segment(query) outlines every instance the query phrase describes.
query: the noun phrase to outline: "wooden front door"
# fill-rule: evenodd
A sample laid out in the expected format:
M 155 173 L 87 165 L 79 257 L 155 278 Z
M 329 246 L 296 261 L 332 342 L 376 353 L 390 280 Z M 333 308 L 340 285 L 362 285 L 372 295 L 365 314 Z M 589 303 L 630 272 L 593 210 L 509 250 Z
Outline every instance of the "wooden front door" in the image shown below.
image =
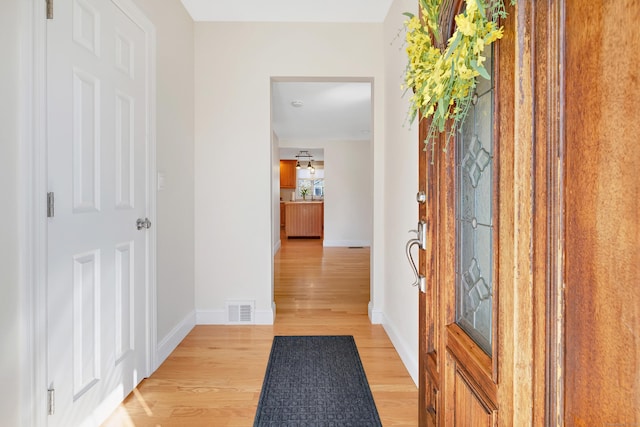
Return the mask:
M 539 375 L 534 346 L 537 325 L 544 324 L 544 315 L 536 319 L 535 311 L 540 309 L 532 295 L 534 261 L 531 251 L 534 241 L 533 218 L 534 212 L 532 111 L 531 104 L 531 79 L 523 69 L 531 54 L 527 41 L 529 24 L 522 19 L 530 12 L 525 5 L 517 10 L 510 8 L 503 38 L 485 51 L 487 68 L 492 80 L 479 79 L 471 107 L 460 133 L 447 140 L 447 135 L 441 134 L 434 150 L 423 150 L 428 123 L 423 119 L 420 129 L 420 172 L 419 189 L 426 192 L 426 202 L 420 208 L 420 217 L 427 226 L 427 248 L 421 252 L 420 269 L 426 280 L 426 291 L 420 295 L 420 426 L 457 426 L 523 425 L 531 423 L 536 392 L 534 378 Z M 449 22 L 454 29 L 454 16 L 462 11 L 465 2 L 454 1 L 449 13 Z M 513 94 L 516 89 L 524 91 L 521 103 Z
M 423 151 L 428 122 L 421 121 L 419 190 L 426 192 L 426 202 L 419 207 L 419 217 L 427 226 L 427 248 L 420 251 L 419 273 L 426 277 L 425 292 L 420 293 L 420 426 L 631 425 L 640 424 L 640 231 L 640 196 L 637 92 L 640 57 L 640 3 L 632 1 L 609 2 L 539 1 L 518 0 L 516 7 L 508 7 L 504 37 L 493 45 L 491 83 L 479 82 L 477 100 L 462 129 L 443 152 L 445 136 L 441 135 L 434 151 Z M 462 1 L 451 0 L 448 23 L 462 8 Z
M 498 125 L 499 92 L 513 73 L 498 67 L 502 47 L 499 43 L 485 51 L 487 68 L 492 80 L 479 79 L 472 104 L 461 132 L 449 140 L 442 133 L 434 150 L 421 151 L 420 186 L 429 194 L 420 215 L 428 226 L 427 248 L 422 266 L 426 280 L 426 292 L 421 295 L 420 314 L 421 341 L 420 346 L 421 425 L 472 426 L 495 426 L 498 416 L 498 358 L 503 354 L 498 345 L 502 330 L 499 323 L 501 266 L 499 241 L 513 222 L 499 206 L 498 189 L 513 179 L 509 175 L 501 173 L 501 164 L 513 158 L 511 153 L 501 147 L 506 133 Z M 427 123 L 421 125 L 420 140 L 425 139 Z M 461 11 L 457 8 L 450 18 Z

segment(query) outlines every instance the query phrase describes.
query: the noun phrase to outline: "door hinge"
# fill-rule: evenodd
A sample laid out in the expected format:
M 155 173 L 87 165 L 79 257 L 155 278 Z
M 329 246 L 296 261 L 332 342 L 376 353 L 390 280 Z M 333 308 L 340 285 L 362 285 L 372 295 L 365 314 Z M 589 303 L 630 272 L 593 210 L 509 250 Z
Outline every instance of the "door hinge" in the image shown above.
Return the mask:
M 53 0 L 46 0 L 46 18 L 50 20 L 51 19 L 53 19 Z
M 51 388 L 49 389 L 48 390 L 48 414 L 50 415 L 54 415 L 55 411 L 55 389 Z
M 54 192 L 48 192 L 47 195 L 47 217 L 50 218 L 54 217 L 55 211 L 55 206 L 54 208 L 55 203 L 54 196 Z

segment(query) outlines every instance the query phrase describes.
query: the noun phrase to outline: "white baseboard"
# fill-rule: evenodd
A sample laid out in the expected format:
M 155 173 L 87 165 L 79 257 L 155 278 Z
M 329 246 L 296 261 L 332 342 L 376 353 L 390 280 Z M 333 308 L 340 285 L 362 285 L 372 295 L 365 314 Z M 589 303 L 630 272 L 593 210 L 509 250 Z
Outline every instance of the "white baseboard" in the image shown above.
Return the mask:
M 275 256 L 281 247 L 281 240 L 279 239 L 275 244 L 273 250 L 273 255 Z
M 196 324 L 196 312 L 191 312 L 168 333 L 157 345 L 155 365 L 153 370 L 155 371 L 168 357 L 177 347 L 193 328 Z
M 383 327 L 409 374 L 412 378 L 417 387 L 419 383 L 419 378 L 418 373 L 419 369 L 418 364 L 417 353 L 412 352 L 411 349 L 404 340 L 402 340 L 397 332 L 397 328 L 387 319 L 383 311 L 374 308 L 372 302 L 369 302 L 368 307 L 368 315 L 372 324 L 382 324 Z
M 323 247 L 370 247 L 372 242 L 363 240 L 323 240 Z
M 373 308 L 373 303 L 369 301 L 368 308 L 368 316 L 372 324 L 383 324 L 384 316 L 383 312 L 379 310 Z
M 224 325 L 227 323 L 226 318 L 226 312 L 223 308 L 218 310 L 196 310 L 196 325 Z
M 275 302 L 272 302 L 272 306 L 271 309 L 265 310 L 256 310 L 255 315 L 255 324 L 260 325 L 273 325 L 275 320 L 276 307 Z
M 196 310 L 196 325 L 227 325 L 227 313 L 224 309 L 217 310 Z M 254 321 L 254 325 L 271 325 L 274 323 L 275 313 L 275 303 L 272 303 L 272 308 L 264 310 L 255 310 Z
M 401 339 L 394 325 L 390 323 L 382 312 L 382 324 L 384 329 L 401 359 L 404 365 L 417 387 L 419 383 L 419 377 L 418 373 L 419 371 L 417 353 L 412 352 L 410 348 L 405 341 Z

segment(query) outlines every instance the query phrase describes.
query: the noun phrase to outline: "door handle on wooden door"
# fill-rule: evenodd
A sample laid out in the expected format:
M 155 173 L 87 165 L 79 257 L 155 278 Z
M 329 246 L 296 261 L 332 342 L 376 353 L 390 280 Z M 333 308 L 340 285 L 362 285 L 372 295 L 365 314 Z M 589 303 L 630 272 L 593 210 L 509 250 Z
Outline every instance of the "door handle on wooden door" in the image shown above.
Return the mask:
M 426 224 L 423 220 L 418 223 L 418 229 L 409 231 L 417 234 L 417 237 L 408 241 L 406 245 L 406 255 L 414 273 L 415 279 L 411 286 L 418 286 L 421 292 L 426 292 L 426 277 L 418 273 L 418 269 L 415 263 L 410 249 L 415 245 L 420 249 L 426 250 Z

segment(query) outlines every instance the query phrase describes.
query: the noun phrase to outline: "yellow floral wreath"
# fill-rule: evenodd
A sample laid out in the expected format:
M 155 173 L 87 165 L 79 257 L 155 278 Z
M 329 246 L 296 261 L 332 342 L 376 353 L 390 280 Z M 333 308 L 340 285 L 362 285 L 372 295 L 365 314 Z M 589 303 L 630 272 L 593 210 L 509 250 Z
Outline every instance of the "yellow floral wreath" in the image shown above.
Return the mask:
M 466 116 L 476 84 L 476 76 L 491 79 L 483 64 L 487 57 L 482 55 L 485 48 L 503 36 L 503 28 L 498 26 L 498 19 L 507 17 L 503 0 L 466 0 L 465 10 L 455 17 L 456 29 L 453 35 L 448 40 L 444 52 L 433 45 L 433 40 L 439 43 L 440 31 L 438 27 L 440 7 L 443 0 L 420 0 L 421 17 L 408 13 L 403 14 L 409 18 L 405 23 L 408 60 L 403 88 L 413 88 L 413 94 L 410 100 L 409 121 L 413 122 L 418 114 L 432 119 L 425 143 L 434 145 L 436 134 L 445 131 L 446 122 L 451 119 L 449 138 L 459 129 Z M 516 0 L 510 0 L 513 5 Z

